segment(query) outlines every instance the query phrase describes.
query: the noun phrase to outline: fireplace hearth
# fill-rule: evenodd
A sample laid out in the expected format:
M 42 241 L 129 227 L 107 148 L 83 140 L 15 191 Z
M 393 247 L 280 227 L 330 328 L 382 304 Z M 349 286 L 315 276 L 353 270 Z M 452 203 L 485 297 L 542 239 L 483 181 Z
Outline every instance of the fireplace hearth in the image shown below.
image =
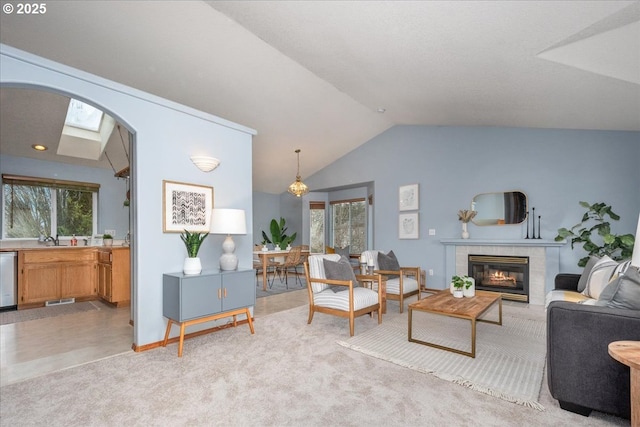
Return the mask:
M 476 255 L 468 254 L 468 275 L 474 278 L 476 289 L 502 293 L 502 298 L 522 302 L 529 302 L 529 257 L 520 256 Z

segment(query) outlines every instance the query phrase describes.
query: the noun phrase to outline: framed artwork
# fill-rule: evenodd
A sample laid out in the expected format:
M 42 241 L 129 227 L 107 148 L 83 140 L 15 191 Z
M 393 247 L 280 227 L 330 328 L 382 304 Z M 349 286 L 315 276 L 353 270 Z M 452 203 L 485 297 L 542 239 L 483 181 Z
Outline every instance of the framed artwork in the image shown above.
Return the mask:
M 419 217 L 418 213 L 407 213 L 405 214 L 399 214 L 399 239 L 419 239 Z
M 419 184 L 410 184 L 412 185 L 399 186 L 399 211 L 419 210 Z
M 163 180 L 163 232 L 172 232 L 181 233 L 185 230 L 192 232 L 208 232 L 210 228 L 210 224 L 213 205 L 213 187 L 190 184 Z

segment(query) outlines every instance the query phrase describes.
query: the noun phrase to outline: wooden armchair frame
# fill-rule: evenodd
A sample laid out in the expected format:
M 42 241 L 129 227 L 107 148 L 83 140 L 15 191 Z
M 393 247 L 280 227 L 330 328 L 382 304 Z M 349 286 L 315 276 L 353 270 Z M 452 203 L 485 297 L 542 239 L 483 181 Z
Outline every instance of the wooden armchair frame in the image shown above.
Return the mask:
M 373 317 L 373 312 L 377 311 L 378 315 L 378 324 L 382 323 L 382 309 L 383 305 L 382 300 L 382 278 L 380 274 L 368 275 L 356 275 L 356 280 L 359 281 L 377 283 L 378 292 L 365 286 L 366 289 L 377 293 L 378 299 L 376 304 L 365 307 L 355 311 L 354 304 L 354 282 L 348 281 L 314 278 L 310 277 L 308 261 L 305 261 L 304 267 L 309 299 L 309 309 L 308 324 L 311 324 L 313 317 L 316 312 L 347 318 L 349 319 L 350 336 L 354 336 L 354 330 L 355 318 L 367 314 Z M 331 286 L 347 286 L 349 289 L 349 309 L 346 311 L 334 308 L 317 305 L 314 302 L 314 296 L 317 294 L 313 291 L 312 282 L 315 283 L 325 284 Z
M 400 270 L 395 271 L 387 270 L 374 270 L 374 273 L 382 275 L 385 278 L 382 280 L 388 281 L 388 275 L 399 275 L 399 295 L 387 293 L 386 296 L 388 300 L 395 300 L 399 301 L 400 307 L 400 313 L 403 313 L 404 299 L 417 294 L 419 301 L 421 298 L 421 293 L 423 289 L 423 286 L 421 282 L 421 271 L 420 267 L 401 267 Z M 414 277 L 418 284 L 418 289 L 404 293 L 404 285 L 403 283 L 404 277 Z

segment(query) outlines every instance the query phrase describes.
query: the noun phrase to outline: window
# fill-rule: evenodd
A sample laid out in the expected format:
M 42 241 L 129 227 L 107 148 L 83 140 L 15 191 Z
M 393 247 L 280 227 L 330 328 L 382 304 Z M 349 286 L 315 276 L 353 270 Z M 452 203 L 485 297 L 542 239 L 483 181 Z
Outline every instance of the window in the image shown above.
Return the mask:
M 360 253 L 366 249 L 366 206 L 365 199 L 352 200 L 331 202 L 332 224 L 332 245 L 335 247 L 343 247 L 350 246 L 350 253 Z
M 325 202 L 310 202 L 310 253 L 324 253 L 325 249 Z
M 96 184 L 38 178 L 3 175 L 3 238 L 38 238 L 40 234 L 55 236 L 91 236 L 97 232 L 97 196 L 100 185 Z
M 86 104 L 81 101 L 71 98 L 69 104 L 67 114 L 65 121 L 66 125 L 95 132 L 99 131 L 103 115 L 102 111 L 90 105 Z

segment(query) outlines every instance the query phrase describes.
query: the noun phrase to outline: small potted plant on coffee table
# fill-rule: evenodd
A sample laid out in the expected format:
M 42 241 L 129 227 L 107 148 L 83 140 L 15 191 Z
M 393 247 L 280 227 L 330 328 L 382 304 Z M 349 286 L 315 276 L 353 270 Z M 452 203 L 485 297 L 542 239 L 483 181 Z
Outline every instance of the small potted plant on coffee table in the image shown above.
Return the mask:
M 465 286 L 469 287 L 472 283 L 469 277 L 465 276 L 458 276 L 456 275 L 452 277 L 452 282 L 451 282 L 453 290 L 453 296 L 456 298 L 462 298 L 464 295 L 464 288 Z

